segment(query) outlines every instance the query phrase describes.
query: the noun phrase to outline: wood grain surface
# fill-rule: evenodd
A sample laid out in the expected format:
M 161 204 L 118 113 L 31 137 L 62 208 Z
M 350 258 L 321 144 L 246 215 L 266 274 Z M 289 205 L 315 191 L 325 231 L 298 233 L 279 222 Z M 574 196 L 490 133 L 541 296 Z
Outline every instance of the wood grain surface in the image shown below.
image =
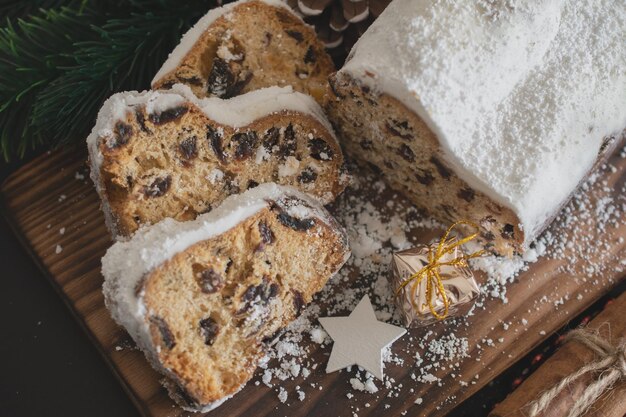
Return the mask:
M 459 360 L 458 367 L 437 370 L 432 372 L 441 382 L 432 384 L 415 382 L 410 376 L 415 372 L 415 342 L 432 330 L 431 338 L 446 333 L 446 322 L 420 329 L 413 329 L 393 346 L 393 351 L 405 360 L 404 365 L 387 365 L 385 372 L 396 380 L 392 397 L 383 386 L 376 395 L 356 392 L 352 400 L 346 397 L 353 373 L 339 372 L 326 375 L 320 365 L 305 382 L 299 378 L 280 383 L 291 393 L 299 385 L 319 384 L 323 389 L 307 389 L 305 401 L 291 400 L 283 405 L 277 398 L 276 389 L 250 383 L 231 400 L 209 414 L 213 416 L 306 416 L 349 416 L 358 408 L 358 416 L 399 415 L 407 409 L 410 416 L 442 416 L 482 387 L 624 278 L 618 266 L 626 253 L 626 224 L 622 221 L 599 230 L 593 217 L 585 222 L 585 242 L 591 245 L 598 239 L 610 243 L 601 250 L 604 262 L 613 263 L 598 273 L 588 270 L 599 259 L 578 260 L 574 266 L 568 259 L 540 259 L 507 287 L 507 304 L 496 298 L 487 298 L 482 306 L 455 331 L 457 338 L 467 337 L 470 356 Z M 20 239 L 59 292 L 122 383 L 142 415 L 153 417 L 176 417 L 190 414 L 175 406 L 159 383 L 159 376 L 149 365 L 125 332 L 112 321 L 103 303 L 101 288 L 100 259 L 111 244 L 99 207 L 99 200 L 88 177 L 85 165 L 86 155 L 80 151 L 57 151 L 42 156 L 13 174 L 2 186 L 3 211 Z M 616 155 L 610 160 L 615 170 L 607 170 L 602 180 L 586 193 L 595 193 L 592 204 L 600 197 L 618 193 L 626 180 L 626 160 Z M 324 364 L 330 348 L 312 344 L 309 351 L 315 362 Z M 373 203 L 382 207 L 389 198 L 399 198 L 387 192 L 377 196 Z M 556 234 L 567 225 L 552 224 L 551 231 Z M 416 229 L 422 240 L 435 234 Z M 496 346 L 478 349 L 477 345 L 489 344 L 489 339 Z M 358 280 L 358 270 L 351 275 Z M 421 397 L 421 405 L 414 404 Z

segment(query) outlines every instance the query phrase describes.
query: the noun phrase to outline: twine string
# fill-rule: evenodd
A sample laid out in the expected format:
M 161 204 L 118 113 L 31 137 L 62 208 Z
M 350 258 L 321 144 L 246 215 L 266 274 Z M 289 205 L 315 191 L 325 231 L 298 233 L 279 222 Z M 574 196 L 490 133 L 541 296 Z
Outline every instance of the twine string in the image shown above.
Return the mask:
M 444 256 L 453 252 L 462 245 L 478 237 L 478 233 L 479 229 L 477 225 L 468 221 L 458 221 L 450 226 L 446 231 L 440 240 L 435 250 L 429 246 L 428 249 L 428 264 L 405 280 L 397 289 L 397 293 L 403 290 L 407 285 L 411 284 L 411 302 L 414 308 L 419 309 L 417 302 L 420 284 L 426 278 L 426 297 L 428 306 L 431 313 L 436 319 L 441 320 L 445 319 L 448 315 L 450 302 L 444 287 L 443 279 L 440 273 L 441 266 L 467 267 L 469 259 L 478 257 L 483 255 L 485 251 L 481 250 L 468 255 L 463 254 L 445 262 L 440 261 Z M 472 227 L 476 232 L 468 236 L 461 239 L 449 238 L 450 234 L 454 229 L 461 225 L 466 225 Z M 436 291 L 436 297 L 441 299 L 443 306 L 443 313 L 437 312 L 433 303 L 433 291 Z
M 540 398 L 530 403 L 530 417 L 535 417 L 549 406 L 554 399 L 570 384 L 585 374 L 593 372 L 600 372 L 599 377 L 586 388 L 582 394 L 575 402 L 568 414 L 567 417 L 578 417 L 583 415 L 603 393 L 610 389 L 618 380 L 626 378 L 626 340 L 622 340 L 618 346 L 614 346 L 596 333 L 585 329 L 577 329 L 567 334 L 566 341 L 576 341 L 584 345 L 598 355 L 598 359 L 582 367 L 564 378 L 558 383 L 540 396 Z

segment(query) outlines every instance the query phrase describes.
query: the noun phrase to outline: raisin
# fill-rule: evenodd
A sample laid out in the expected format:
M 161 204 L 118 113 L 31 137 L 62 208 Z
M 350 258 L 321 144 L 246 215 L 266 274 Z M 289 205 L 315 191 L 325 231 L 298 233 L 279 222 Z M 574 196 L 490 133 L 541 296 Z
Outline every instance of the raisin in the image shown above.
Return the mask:
M 163 177 L 159 177 L 155 179 L 150 185 L 144 188 L 144 194 L 149 197 L 159 197 L 164 195 L 169 189 L 171 185 L 171 176 L 167 175 L 169 176 Z
M 197 147 L 196 143 L 197 139 L 196 136 L 192 136 L 183 140 L 179 145 L 179 150 L 183 158 L 188 160 L 197 157 Z
M 471 202 L 475 197 L 475 192 L 472 188 L 466 187 L 464 188 L 459 190 L 457 194 L 458 197 L 463 199 L 467 201 L 467 202 Z
M 263 141 L 263 145 L 268 152 L 271 153 L 274 147 L 278 144 L 280 133 L 279 129 L 275 127 L 272 127 L 266 131 L 264 135 Z
M 207 81 L 207 93 L 212 96 L 223 97 L 226 95 L 228 88 L 235 83 L 235 77 L 231 71 L 227 62 L 220 58 L 215 58 Z
M 115 125 L 114 131 L 115 135 L 115 140 L 110 147 L 115 148 L 122 146 L 128 143 L 133 133 L 133 129 L 132 126 L 121 121 L 118 121 Z
M 407 121 L 399 123 L 394 120 L 392 121 L 386 121 L 385 126 L 387 132 L 394 136 L 399 137 L 406 140 L 412 140 L 414 136 L 409 133 L 403 133 L 401 131 L 410 130 Z
M 399 155 L 403 157 L 406 161 L 411 162 L 415 162 L 415 155 L 411 148 L 406 145 L 407 144 L 402 144 L 398 149 L 397 151 Z
M 303 41 L 304 39 L 304 37 L 302 33 L 298 31 L 292 30 L 286 30 L 285 32 L 292 38 L 296 40 L 297 43 L 299 43 Z
M 326 141 L 320 138 L 316 138 L 309 140 L 308 145 L 312 157 L 317 160 L 332 160 L 334 156 L 334 152 L 333 151 Z
M 151 132 L 147 127 L 145 123 L 145 119 L 143 111 L 140 110 L 136 110 L 135 115 L 137 122 L 139 125 L 141 130 L 146 133 L 151 133 Z
M 446 204 L 443 204 L 439 205 L 440 210 L 444 212 L 447 216 L 448 218 L 453 219 L 455 216 L 456 211 L 455 210 L 452 206 Z
M 284 141 L 280 147 L 280 154 L 281 158 L 285 159 L 290 156 L 294 155 L 297 147 L 294 126 L 290 123 L 287 127 L 284 132 Z
M 514 237 L 514 226 L 511 224 L 505 224 L 501 231 L 501 236 L 506 239 L 513 239 Z
M 316 180 L 318 176 L 319 175 L 315 172 L 309 167 L 306 168 L 306 169 L 301 172 L 297 179 L 301 183 L 310 183 Z
M 382 171 L 380 167 L 379 166 L 372 163 L 368 161 L 367 163 L 369 168 L 375 173 L 379 175 L 382 174 Z
M 373 148 L 373 143 L 371 140 L 367 139 L 362 139 L 359 143 L 362 149 L 367 150 L 372 150 Z
M 431 172 L 427 170 L 419 170 L 419 172 L 415 173 L 415 176 L 418 181 L 422 184 L 426 185 L 430 185 L 434 180 L 434 178 Z
M 240 188 L 238 182 L 235 175 L 231 172 L 227 172 L 224 176 L 224 184 L 223 188 L 227 195 L 237 194 L 240 192 Z
M 223 162 L 226 160 L 225 155 L 223 151 L 222 142 L 222 138 L 218 131 L 208 124 L 206 127 L 207 131 L 207 139 L 212 149 L 220 161 Z
M 495 235 L 490 231 L 485 231 L 487 232 L 482 232 L 481 235 L 484 239 L 489 240 L 493 240 L 495 239 Z
M 209 346 L 213 345 L 216 339 L 220 329 L 219 325 L 217 324 L 215 320 L 209 317 L 201 320 L 199 322 L 200 333 L 204 339 L 205 344 Z
M 395 170 L 395 166 L 393 162 L 387 160 L 382 163 L 387 167 L 387 168 L 391 170 Z
M 310 64 L 311 63 L 315 63 L 316 61 L 316 54 L 314 49 L 312 45 L 310 46 L 309 46 L 305 54 L 304 59 L 304 63 Z
M 261 242 L 265 244 L 269 244 L 273 243 L 275 237 L 272 231 L 269 227 L 265 221 L 260 221 L 258 225 L 260 236 L 261 238 Z
M 169 327 L 164 319 L 158 316 L 151 316 L 150 321 L 152 324 L 156 326 L 160 334 L 162 341 L 166 348 L 170 350 L 176 346 L 175 338 Z
M 182 83 L 197 86 L 202 86 L 202 81 L 199 77 L 195 76 L 187 77 L 181 76 L 177 76 L 178 80 Z
M 222 276 L 218 273 L 212 268 L 208 268 L 196 274 L 196 280 L 202 292 L 206 294 L 211 294 L 216 292 L 222 289 L 225 284 Z
M 234 153 L 235 159 L 240 160 L 248 158 L 252 156 L 255 152 L 258 145 L 258 138 L 255 131 L 248 131 L 234 134 L 231 139 L 231 142 L 235 143 L 236 148 Z
M 269 46 L 272 40 L 273 36 L 271 33 L 267 32 L 266 31 L 264 35 L 265 37 L 265 46 Z
M 451 176 L 451 172 L 443 165 L 441 161 L 434 156 L 430 157 L 430 161 L 436 168 L 442 178 L 447 179 Z
M 300 291 L 296 290 L 291 290 L 293 297 L 294 308 L 297 316 L 298 315 L 299 315 L 304 308 L 305 304 L 306 304 L 302 294 Z
M 249 189 L 256 188 L 259 184 L 259 183 L 253 180 L 251 180 L 248 182 L 247 189 Z
M 240 311 L 241 312 L 249 310 L 254 303 L 259 303 L 262 305 L 267 305 L 271 299 L 276 297 L 279 292 L 279 286 L 275 283 L 268 285 L 269 281 L 268 277 L 264 277 L 260 284 L 256 285 L 250 285 L 246 290 L 241 297 L 241 299 L 244 303 L 244 305 Z
M 249 83 L 253 77 L 252 72 L 246 72 L 242 78 L 238 78 L 232 85 L 228 86 L 222 98 L 230 98 L 239 95 L 242 91 Z
M 280 222 L 285 226 L 297 231 L 306 231 L 312 228 L 315 224 L 315 220 L 310 218 L 300 219 L 291 216 L 284 211 L 281 211 L 277 217 Z
M 188 107 L 184 106 L 178 106 L 163 111 L 159 113 L 153 113 L 149 115 L 149 120 L 154 124 L 159 125 L 171 122 L 176 120 L 180 118 L 189 111 Z

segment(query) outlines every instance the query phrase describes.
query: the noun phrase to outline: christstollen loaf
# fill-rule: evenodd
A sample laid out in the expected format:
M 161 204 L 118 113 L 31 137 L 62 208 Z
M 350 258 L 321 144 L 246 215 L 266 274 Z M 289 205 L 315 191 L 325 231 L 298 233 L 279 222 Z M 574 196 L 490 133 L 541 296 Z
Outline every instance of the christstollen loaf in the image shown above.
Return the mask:
M 327 106 L 331 120 L 344 141 L 346 151 L 381 173 L 388 183 L 445 223 L 466 219 L 483 226 L 483 238 L 499 253 L 525 250 L 551 220 L 600 158 L 618 143 L 626 124 L 626 3 L 609 0 L 555 0 L 460 2 L 394 0 L 355 45 L 344 67 L 331 77 Z
M 105 280 L 103 288 L 106 304 L 115 320 L 127 330 L 155 368 L 166 376 L 166 385 L 172 397 L 188 410 L 208 411 L 239 391 L 251 377 L 268 344 L 282 328 L 295 318 L 315 294 L 350 256 L 345 232 L 317 201 L 293 188 L 269 183 L 226 199 L 220 207 L 189 222 L 167 219 L 155 225 L 140 229 L 130 240 L 113 244 L 102 260 L 102 270 Z

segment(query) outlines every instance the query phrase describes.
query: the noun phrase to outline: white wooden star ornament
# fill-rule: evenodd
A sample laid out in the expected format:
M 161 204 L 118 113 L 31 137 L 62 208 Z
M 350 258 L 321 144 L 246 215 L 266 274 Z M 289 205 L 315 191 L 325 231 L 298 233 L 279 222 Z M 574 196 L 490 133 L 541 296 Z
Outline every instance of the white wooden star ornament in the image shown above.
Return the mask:
M 369 298 L 366 294 L 348 317 L 327 317 L 318 319 L 334 342 L 331 354 L 326 369 L 327 374 L 352 365 L 360 366 L 381 380 L 383 379 L 382 350 L 391 344 L 406 333 L 406 329 L 385 323 L 377 320 Z

